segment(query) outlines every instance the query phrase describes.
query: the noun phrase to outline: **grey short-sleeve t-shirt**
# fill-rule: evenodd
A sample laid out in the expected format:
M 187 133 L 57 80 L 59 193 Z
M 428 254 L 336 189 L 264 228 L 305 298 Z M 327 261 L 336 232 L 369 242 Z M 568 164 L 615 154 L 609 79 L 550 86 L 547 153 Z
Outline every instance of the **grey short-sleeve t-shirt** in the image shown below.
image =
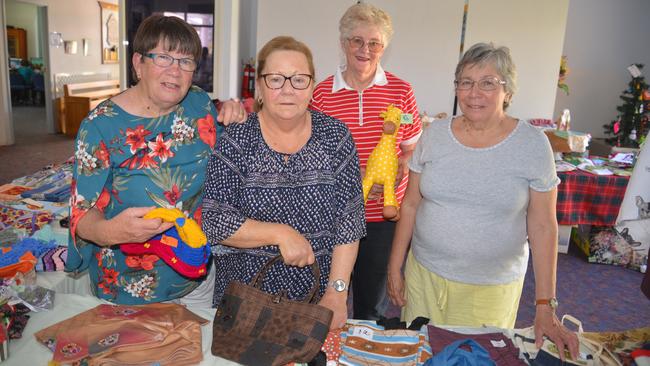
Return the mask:
M 511 134 L 498 144 L 487 148 L 473 148 L 462 145 L 454 136 L 451 129 L 451 118 L 435 122 L 425 129 L 409 164 L 410 169 L 420 174 L 420 190 L 423 198 L 418 207 L 412 243 L 412 248 L 415 258 L 427 269 L 445 278 L 459 282 L 482 285 L 505 284 L 519 279 L 525 275 L 528 259 L 528 247 L 526 225 L 526 217 L 529 198 L 529 189 L 542 192 L 550 191 L 559 184 L 550 143 L 541 131 L 521 119 Z

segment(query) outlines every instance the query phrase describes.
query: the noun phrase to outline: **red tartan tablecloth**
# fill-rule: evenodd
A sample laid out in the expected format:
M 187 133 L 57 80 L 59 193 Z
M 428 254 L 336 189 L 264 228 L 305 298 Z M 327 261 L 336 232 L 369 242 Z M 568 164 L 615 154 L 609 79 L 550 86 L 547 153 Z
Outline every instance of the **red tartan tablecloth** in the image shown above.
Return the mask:
M 600 176 L 577 170 L 570 172 L 558 172 L 558 176 L 562 181 L 558 187 L 557 212 L 558 225 L 575 225 L 580 224 L 602 226 L 613 226 L 617 218 L 629 179 L 629 177 L 612 175 L 608 176 Z

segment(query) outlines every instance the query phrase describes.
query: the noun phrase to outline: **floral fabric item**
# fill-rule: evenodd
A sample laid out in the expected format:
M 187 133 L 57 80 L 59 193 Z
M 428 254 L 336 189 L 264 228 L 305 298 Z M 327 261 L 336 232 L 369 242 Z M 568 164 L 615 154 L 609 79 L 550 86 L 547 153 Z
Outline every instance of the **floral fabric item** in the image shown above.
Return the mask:
M 82 122 L 76 141 L 74 174 L 72 183 L 70 239 L 66 271 L 89 271 L 93 291 L 97 297 L 121 304 L 138 304 L 166 301 L 184 296 L 197 288 L 202 279 L 190 280 L 175 271 L 155 255 L 126 255 L 116 247 L 100 247 L 76 236 L 76 227 L 81 217 L 92 207 L 104 212 L 106 219 L 111 219 L 127 208 L 155 206 L 180 209 L 189 216 L 199 217 L 207 162 L 217 140 L 216 109 L 205 92 L 193 87 L 175 111 L 157 118 L 145 118 L 131 115 L 109 100 L 102 103 Z

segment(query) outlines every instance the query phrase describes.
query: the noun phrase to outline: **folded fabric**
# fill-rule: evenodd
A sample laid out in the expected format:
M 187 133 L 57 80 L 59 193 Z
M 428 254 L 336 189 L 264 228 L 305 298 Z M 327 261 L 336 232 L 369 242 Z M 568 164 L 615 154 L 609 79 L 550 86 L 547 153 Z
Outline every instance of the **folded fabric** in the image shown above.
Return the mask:
M 438 353 L 433 355 L 424 365 L 427 366 L 494 366 L 496 365 L 494 361 L 490 359 L 488 352 L 480 345 L 471 339 L 463 339 L 454 342 L 446 347 Z M 469 349 L 464 349 L 463 347 L 467 347 Z
M 514 366 L 527 365 L 524 361 L 519 358 L 519 351 L 508 337 L 502 333 L 497 333 L 475 334 L 470 335 L 458 333 L 431 325 L 428 325 L 429 343 L 434 354 L 441 352 L 447 346 L 457 341 L 469 338 L 475 341 L 488 351 L 490 358 L 499 365 L 510 366 Z
M 30 252 L 37 258 L 43 255 L 50 250 L 59 247 L 54 241 L 49 241 L 49 242 L 29 237 L 31 238 L 25 238 L 14 244 L 9 247 L 2 248 L 2 254 L 0 254 L 0 267 L 10 264 L 15 263 L 17 258 L 26 252 Z
M 23 255 L 17 256 L 9 255 L 9 260 L 3 261 L 9 263 L 1 267 L 0 268 L 0 278 L 7 279 L 15 277 L 18 274 L 26 274 L 34 270 L 37 260 L 35 256 L 31 252 L 27 251 L 22 254 Z M 6 259 L 5 254 L 1 254 L 0 259 Z
M 60 246 L 67 246 L 69 233 L 69 230 L 60 227 L 60 223 L 56 222 L 45 226 L 39 230 L 34 233 L 31 237 L 35 239 L 41 240 L 47 242 L 54 241 Z M 55 231 L 54 227 L 58 227 Z
M 374 322 L 366 321 L 349 321 L 341 332 L 342 352 L 338 363 L 342 365 L 374 365 L 421 366 L 430 358 L 432 354 L 428 339 L 427 329 L 423 327 L 419 331 L 406 329 L 386 330 Z
M 31 238 L 25 238 L 12 246 L 0 248 L 0 278 L 12 278 L 17 272 L 26 273 L 34 269 L 39 261 L 39 258 L 44 255 L 49 251 L 58 247 L 54 242 L 46 242 Z
M 4 205 L 0 205 L 0 231 L 10 228 L 25 229 L 28 235 L 30 236 L 54 219 L 54 216 L 48 212 L 35 212 L 17 209 L 13 207 Z
M 154 254 L 158 256 L 177 272 L 190 278 L 197 278 L 207 275 L 207 264 L 211 254 L 206 238 L 199 225 L 192 219 L 186 218 L 179 209 L 170 209 L 158 208 L 145 215 L 145 218 L 160 218 L 169 222 L 174 222 L 175 226 L 163 233 L 155 236 L 144 243 L 130 243 L 119 245 L 122 252 L 128 255 L 141 255 Z
M 46 184 L 38 187 L 21 193 L 20 196 L 23 198 L 31 198 L 35 200 L 49 201 L 54 202 L 63 202 L 70 198 L 70 183 L 65 181 L 59 181 Z
M 103 304 L 35 333 L 36 339 L 54 352 L 53 361 L 69 363 L 85 360 L 94 365 L 187 365 L 199 363 L 202 359 L 201 336 L 200 326 L 208 321 L 194 314 L 181 305 L 173 304 L 150 304 L 142 306 L 127 306 Z
M 31 187 L 24 186 L 12 184 L 5 184 L 0 187 L 0 199 L 5 200 L 15 200 L 20 199 L 20 194 L 31 189 Z
M 37 272 L 47 272 L 64 271 L 67 258 L 68 247 L 64 246 L 59 246 L 49 250 L 40 256 L 37 261 L 35 268 Z

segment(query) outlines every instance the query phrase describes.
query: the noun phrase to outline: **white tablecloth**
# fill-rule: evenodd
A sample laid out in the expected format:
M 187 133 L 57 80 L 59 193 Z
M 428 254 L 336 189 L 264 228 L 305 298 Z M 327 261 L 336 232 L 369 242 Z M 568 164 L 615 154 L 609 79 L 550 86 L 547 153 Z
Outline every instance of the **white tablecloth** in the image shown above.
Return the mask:
M 52 358 L 52 353 L 43 345 L 37 342 L 34 333 L 44 328 L 71 317 L 105 302 L 91 295 L 84 295 L 57 293 L 55 299 L 55 305 L 52 310 L 38 313 L 31 312 L 29 321 L 21 339 L 17 340 L 11 340 L 9 344 L 9 359 L 3 362 L 2 366 L 14 365 L 18 366 L 37 365 L 46 365 Z M 196 308 L 188 307 L 188 309 L 211 322 L 202 327 L 202 337 L 203 361 L 200 366 L 217 365 L 238 365 L 238 364 L 212 355 L 210 350 L 212 337 L 212 322 L 216 309 Z

